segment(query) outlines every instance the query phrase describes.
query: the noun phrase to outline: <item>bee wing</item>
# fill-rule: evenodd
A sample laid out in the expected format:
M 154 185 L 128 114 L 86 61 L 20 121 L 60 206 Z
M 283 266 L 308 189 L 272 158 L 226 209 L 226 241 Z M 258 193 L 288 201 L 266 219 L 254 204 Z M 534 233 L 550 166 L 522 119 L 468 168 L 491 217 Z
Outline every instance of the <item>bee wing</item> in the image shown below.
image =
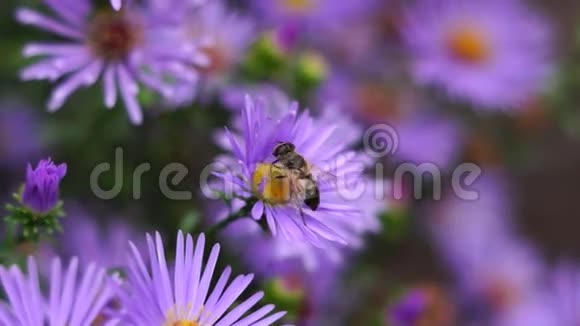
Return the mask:
M 337 176 L 314 165 L 310 164 L 309 167 L 312 177 L 316 183 L 320 186 L 336 186 L 338 182 L 338 180 Z

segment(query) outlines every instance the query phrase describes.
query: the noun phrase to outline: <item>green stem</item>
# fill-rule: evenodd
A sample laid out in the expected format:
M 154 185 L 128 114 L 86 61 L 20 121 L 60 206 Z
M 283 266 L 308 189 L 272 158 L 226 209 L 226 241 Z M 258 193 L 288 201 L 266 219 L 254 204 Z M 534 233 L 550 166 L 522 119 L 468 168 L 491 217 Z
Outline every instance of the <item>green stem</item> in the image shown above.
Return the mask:
M 236 212 L 229 214 L 226 218 L 215 224 L 205 232 L 208 238 L 212 238 L 232 223 L 242 218 L 249 216 L 252 208 L 257 201 L 258 200 L 254 198 L 250 198 L 242 208 Z

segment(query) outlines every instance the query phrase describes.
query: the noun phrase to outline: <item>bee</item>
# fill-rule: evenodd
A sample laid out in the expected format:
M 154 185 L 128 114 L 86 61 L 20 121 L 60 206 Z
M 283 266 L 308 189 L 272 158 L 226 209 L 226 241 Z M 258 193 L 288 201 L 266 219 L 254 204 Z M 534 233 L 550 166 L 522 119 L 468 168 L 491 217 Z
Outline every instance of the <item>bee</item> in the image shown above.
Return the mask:
M 272 155 L 276 158 L 272 164 L 276 166 L 285 168 L 288 172 L 286 175 L 281 175 L 276 178 L 289 178 L 290 182 L 291 192 L 311 210 L 316 211 L 320 204 L 320 189 L 318 184 L 313 175 L 314 171 L 321 171 L 312 165 L 301 155 L 296 150 L 295 145 L 289 142 L 279 142 L 273 150 Z M 304 220 L 303 212 L 300 210 L 303 220 Z
M 280 163 L 288 169 L 293 170 L 297 170 L 301 172 L 301 174 L 305 176 L 309 174 L 308 164 L 306 160 L 300 154 L 295 151 L 295 145 L 289 142 L 279 142 L 273 150 L 272 155 L 277 158 L 272 164 Z

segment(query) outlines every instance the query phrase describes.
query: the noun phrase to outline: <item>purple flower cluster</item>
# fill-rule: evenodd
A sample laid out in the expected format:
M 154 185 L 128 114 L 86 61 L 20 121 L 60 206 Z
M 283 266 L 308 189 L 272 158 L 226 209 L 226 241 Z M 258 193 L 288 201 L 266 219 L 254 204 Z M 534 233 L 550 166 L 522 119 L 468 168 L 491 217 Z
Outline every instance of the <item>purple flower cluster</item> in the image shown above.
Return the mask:
M 552 24 L 525 0 L 388 0 L 254 0 L 250 1 L 202 0 L 44 0 L 35 8 L 16 7 L 15 20 L 51 34 L 43 41 L 26 41 L 21 55 L 30 61 L 20 72 L 21 81 L 45 80 L 53 85 L 46 106 L 50 113 L 83 102 L 81 88 L 98 88 L 98 107 L 124 107 L 131 123 L 139 126 L 157 110 L 185 110 L 133 134 L 166 141 L 142 147 L 163 159 L 185 158 L 202 166 L 213 159 L 180 150 L 190 145 L 189 122 L 203 127 L 195 139 L 212 139 L 223 152 L 212 160 L 218 167 L 208 188 L 218 201 L 204 203 L 208 215 L 198 219 L 199 201 L 185 209 L 166 200 L 136 201 L 122 215 L 151 210 L 178 215 L 167 221 L 147 220 L 164 231 L 179 228 L 169 239 L 156 232 L 144 236 L 124 218 L 101 219 L 98 214 L 68 205 L 63 234 L 53 236 L 54 244 L 43 237 L 61 229 L 60 185 L 67 172 L 67 164 L 42 159 L 35 168 L 29 163 L 18 205 L 7 205 L 7 221 L 15 222 L 0 244 L 2 251 L 33 251 L 24 268 L 1 261 L 0 280 L 5 294 L 0 305 L 0 325 L 71 326 L 83 325 L 258 326 L 294 321 L 299 325 L 343 325 L 351 309 L 372 310 L 389 325 L 580 326 L 580 267 L 566 260 L 553 267 L 543 262 L 538 250 L 518 233 L 505 172 L 482 157 L 512 154 L 512 139 L 531 104 L 537 102 L 550 84 L 554 68 Z M 375 283 L 384 280 L 389 288 L 391 267 L 378 259 L 404 247 L 406 238 L 427 241 L 448 274 L 444 280 L 417 282 L 414 272 L 402 288 L 385 289 Z M 19 107 L 0 111 L 0 168 L 0 178 L 17 162 L 30 159 L 41 152 L 37 120 Z M 413 189 L 416 198 L 427 183 L 446 190 L 442 201 L 433 202 L 424 198 L 389 200 L 395 187 L 418 186 L 418 180 L 389 180 L 389 174 L 399 176 L 401 164 L 439 168 L 430 180 L 421 176 L 421 189 Z M 77 128 L 102 142 L 113 140 L 134 145 L 124 131 L 109 123 L 111 138 L 99 139 L 100 118 L 59 134 L 50 122 L 45 142 L 61 155 L 61 138 L 75 138 Z M 457 162 L 473 158 L 485 171 L 471 187 L 479 194 L 477 200 L 468 200 L 455 195 Z M 373 147 L 366 130 L 387 125 L 393 151 L 378 157 L 369 154 Z M 247 274 L 235 275 L 232 268 L 218 262 L 221 246 L 207 246 L 218 237 Z M 220 120 L 228 118 L 227 128 L 215 130 Z M 358 290 L 372 299 L 358 302 Z M 186 209 L 188 213 L 180 225 L 174 224 Z M 367 254 L 360 254 L 370 242 L 374 246 Z M 348 323 L 372 323 L 357 317 Z M 21 239 L 37 242 L 32 250 Z M 293 97 L 314 109 L 301 108 Z M 255 278 L 264 292 L 251 286 Z M 365 288 L 366 277 L 376 282 Z M 450 178 L 452 187 L 440 186 Z M 354 285 L 346 282 L 352 271 Z M 563 74 L 562 83 L 574 80 Z M 260 305 L 262 298 L 273 304 Z
M 6 293 L 9 304 L 0 307 L 0 321 L 4 325 L 89 325 L 197 325 L 271 325 L 283 316 L 285 312 L 272 313 L 274 305 L 266 305 L 252 312 L 248 313 L 264 295 L 261 291 L 233 306 L 252 281 L 253 275 L 236 276 L 230 283 L 231 268 L 226 268 L 212 288 L 212 280 L 220 249 L 219 245 L 213 246 L 208 260 L 204 260 L 205 237 L 202 233 L 194 244 L 192 236 L 178 232 L 174 264 L 168 265 L 161 237 L 157 232 L 154 238 L 147 235 L 148 252 L 144 257 L 134 244 L 130 243 L 129 267 L 127 280 L 121 280 L 117 274 L 109 278 L 104 268 L 97 267 L 92 263 L 85 268 L 79 268 L 79 259 L 72 258 L 66 270 L 62 270 L 60 258 L 54 259 L 50 273 L 48 294 L 44 293 L 40 286 L 41 279 L 34 258 L 29 258 L 26 276 L 16 265 L 7 270 L 0 266 L 0 280 Z
M 464 300 L 478 308 L 471 308 L 491 312 L 487 323 L 491 325 L 504 326 L 532 325 L 537 326 L 560 325 L 576 325 L 580 319 L 580 284 L 579 269 L 572 264 L 566 263 L 553 270 L 543 264 L 534 247 L 517 235 L 510 214 L 508 190 L 500 172 L 495 172 L 478 181 L 476 188 L 481 198 L 475 202 L 465 202 L 455 198 L 444 201 L 437 209 L 437 214 L 430 224 L 434 239 L 443 257 L 449 264 L 456 278 L 460 293 Z

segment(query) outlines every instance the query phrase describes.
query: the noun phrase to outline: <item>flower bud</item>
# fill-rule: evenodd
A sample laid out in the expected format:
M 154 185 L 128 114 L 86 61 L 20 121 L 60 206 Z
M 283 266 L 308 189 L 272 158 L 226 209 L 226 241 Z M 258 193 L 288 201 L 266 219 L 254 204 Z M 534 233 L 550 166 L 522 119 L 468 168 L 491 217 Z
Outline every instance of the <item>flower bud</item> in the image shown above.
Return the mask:
M 41 214 L 46 214 L 56 207 L 59 200 L 59 190 L 60 182 L 65 175 L 67 170 L 67 165 L 64 163 L 59 165 L 55 165 L 50 158 L 49 159 L 40 161 L 34 170 L 29 163 L 27 167 L 26 183 L 22 195 L 22 204 L 36 213 Z

